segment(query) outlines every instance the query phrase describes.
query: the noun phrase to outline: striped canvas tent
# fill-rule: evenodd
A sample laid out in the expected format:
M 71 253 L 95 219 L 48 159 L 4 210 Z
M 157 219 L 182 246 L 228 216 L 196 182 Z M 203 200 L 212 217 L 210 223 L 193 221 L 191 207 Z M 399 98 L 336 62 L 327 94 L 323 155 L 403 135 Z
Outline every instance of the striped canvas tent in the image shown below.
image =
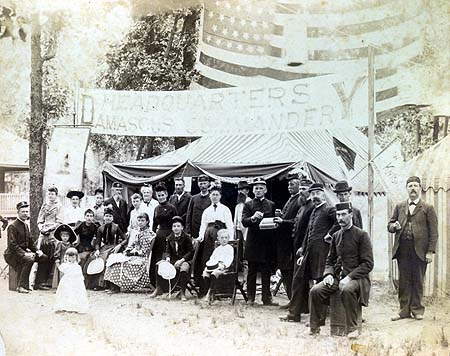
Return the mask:
M 448 296 L 450 292 L 450 166 L 449 162 L 450 152 L 450 136 L 447 136 L 422 154 L 409 162 L 409 166 L 410 174 L 419 176 L 421 178 L 423 191 L 422 198 L 435 207 L 438 217 L 438 229 L 439 235 L 436 254 L 433 263 L 429 265 L 427 269 L 425 295 Z
M 414 62 L 418 61 L 423 49 L 424 14 L 421 10 L 421 1 L 371 0 L 322 1 L 318 0 L 205 0 L 197 68 L 201 74 L 199 85 L 204 88 L 219 88 L 297 79 L 333 73 L 341 75 L 348 80 L 350 87 L 338 89 L 343 97 L 350 95 L 367 74 L 368 44 L 375 46 L 376 92 L 376 110 L 377 116 L 401 105 L 422 103 L 425 99 L 414 71 Z

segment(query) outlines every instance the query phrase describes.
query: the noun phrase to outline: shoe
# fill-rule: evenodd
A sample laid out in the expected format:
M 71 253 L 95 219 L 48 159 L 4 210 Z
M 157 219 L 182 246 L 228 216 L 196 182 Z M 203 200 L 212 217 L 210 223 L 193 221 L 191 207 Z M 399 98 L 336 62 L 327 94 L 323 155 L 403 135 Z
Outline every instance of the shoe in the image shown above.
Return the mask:
M 268 302 L 263 302 L 263 305 L 266 306 L 279 306 L 279 303 L 278 303 L 271 301 L 266 301 Z
M 22 287 L 18 287 L 17 290 L 18 293 L 28 294 L 29 292 L 26 288 Z
M 414 315 L 414 318 L 417 320 L 423 320 L 423 315 L 419 314 L 418 315 Z
M 112 290 L 108 290 L 107 293 L 108 295 L 115 294 L 119 293 L 121 291 L 114 289 L 110 289 Z
M 347 336 L 350 339 L 357 339 L 360 335 L 360 334 L 358 329 L 357 329 L 353 330 L 354 331 L 348 333 Z
M 42 285 L 36 285 L 35 287 L 34 285 L 34 290 L 50 290 L 50 288 L 46 286 Z
M 397 321 L 402 319 L 411 318 L 408 316 L 409 317 L 405 317 L 400 315 L 396 315 L 392 317 L 391 316 L 391 321 Z
M 300 315 L 296 315 L 288 314 L 286 316 L 280 317 L 279 318 L 280 321 L 289 322 L 300 322 L 301 320 L 301 319 Z
M 187 301 L 187 299 L 184 292 L 182 292 L 181 291 L 180 296 L 181 301 Z
M 163 290 L 162 289 L 157 287 L 154 291 L 154 292 L 149 295 L 150 298 L 154 298 L 163 294 Z
M 254 306 L 255 305 L 255 301 L 253 300 L 247 300 L 246 303 L 246 305 L 250 306 Z
M 288 303 L 286 304 L 284 304 L 279 307 L 279 309 L 284 310 L 290 309 L 289 308 L 290 304 Z
M 309 332 L 307 333 L 311 336 L 316 336 L 320 334 L 320 328 L 310 328 Z

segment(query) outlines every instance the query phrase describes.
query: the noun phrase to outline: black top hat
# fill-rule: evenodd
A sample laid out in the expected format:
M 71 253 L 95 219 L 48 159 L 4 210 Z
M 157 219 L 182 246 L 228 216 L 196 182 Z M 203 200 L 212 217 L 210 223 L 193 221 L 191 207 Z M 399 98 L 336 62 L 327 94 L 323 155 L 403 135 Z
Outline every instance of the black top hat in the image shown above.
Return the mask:
M 349 186 L 347 181 L 340 181 L 336 183 L 335 186 L 334 192 L 336 193 L 345 192 L 350 192 L 352 189 L 353 188 Z
M 255 178 L 252 183 L 252 185 L 263 184 L 261 185 L 266 185 L 266 180 L 260 177 L 256 178 Z
M 61 232 L 65 231 L 69 232 L 70 237 L 69 240 L 70 243 L 74 243 L 76 241 L 76 237 L 75 233 L 71 227 L 69 225 L 65 224 L 60 224 L 56 229 L 54 233 L 54 236 L 56 239 L 61 241 Z
M 84 193 L 80 191 L 74 190 L 72 190 L 68 192 L 66 196 L 70 199 L 75 196 L 79 197 L 79 199 L 80 199 L 84 197 Z
M 247 181 L 243 180 L 241 181 L 239 181 L 237 185 L 237 189 L 239 190 L 240 189 L 246 189 L 244 188 L 250 189 L 250 186 Z
M 184 226 L 185 224 L 183 219 L 179 216 L 174 216 L 172 219 L 172 224 L 178 222 L 179 222 Z
M 25 207 L 29 207 L 29 206 L 28 202 L 24 201 L 22 201 L 16 204 L 16 206 L 17 210 L 21 210 L 20 209 Z
M 207 175 L 199 175 L 197 178 L 197 182 L 205 182 L 203 181 L 209 182 L 210 179 L 209 178 Z
M 118 182 L 114 182 L 112 185 L 113 188 L 123 188 L 123 187 L 122 183 Z
M 324 191 L 324 186 L 320 183 L 313 183 L 309 188 L 308 190 L 311 192 L 311 191 L 318 190 Z

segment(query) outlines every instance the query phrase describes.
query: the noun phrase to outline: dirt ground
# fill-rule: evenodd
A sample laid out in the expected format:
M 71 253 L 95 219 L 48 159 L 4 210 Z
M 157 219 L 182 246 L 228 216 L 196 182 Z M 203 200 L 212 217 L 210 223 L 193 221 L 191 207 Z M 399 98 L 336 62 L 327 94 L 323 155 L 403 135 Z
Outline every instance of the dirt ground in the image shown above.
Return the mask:
M 4 340 L 7 356 L 85 355 L 133 355 L 166 355 L 212 355 L 216 356 L 241 355 L 356 355 L 352 348 L 359 348 L 359 355 L 389 355 L 393 356 L 408 355 L 450 355 L 448 344 L 450 336 L 450 300 L 428 300 L 424 321 L 406 320 L 391 322 L 390 318 L 397 310 L 396 296 L 389 293 L 386 284 L 373 283 L 370 307 L 362 309 L 366 321 L 363 325 L 363 332 L 359 339 L 351 342 L 346 337 L 330 337 L 328 323 L 317 338 L 307 335 L 306 318 L 300 323 L 279 322 L 279 317 L 286 313 L 277 307 L 246 306 L 241 297 L 232 307 L 227 300 L 217 302 L 211 306 L 205 306 L 193 297 L 184 303 L 164 297 L 156 300 L 150 299 L 146 293 L 123 293 L 111 296 L 103 292 L 89 291 L 90 311 L 87 315 L 71 314 L 54 314 L 55 291 L 35 291 L 27 295 L 9 291 L 7 279 L 0 277 L 0 332 Z M 282 304 L 287 301 L 283 295 L 274 299 Z M 5 238 L 0 240 L 0 253 L 3 254 Z M 0 268 L 6 264 L 1 256 Z

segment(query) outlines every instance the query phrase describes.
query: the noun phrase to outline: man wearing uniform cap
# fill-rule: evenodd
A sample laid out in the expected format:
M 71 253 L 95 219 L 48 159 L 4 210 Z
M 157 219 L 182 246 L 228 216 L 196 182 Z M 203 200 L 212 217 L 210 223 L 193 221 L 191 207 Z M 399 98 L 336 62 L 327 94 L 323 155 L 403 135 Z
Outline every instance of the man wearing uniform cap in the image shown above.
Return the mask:
M 8 239 L 8 246 L 4 254 L 5 261 L 14 269 L 16 270 L 18 277 L 18 284 L 17 291 L 20 293 L 29 293 L 31 290 L 29 286 L 29 277 L 32 266 L 35 261 L 39 263 L 46 263 L 48 257 L 40 250 L 36 249 L 28 226 L 26 222 L 29 218 L 29 204 L 23 200 L 16 205 L 17 211 L 17 218 L 8 227 L 7 233 Z
M 335 187 L 334 192 L 335 192 L 338 199 L 341 203 L 350 201 L 351 192 L 352 188 L 353 187 L 349 186 L 347 181 L 340 181 L 335 184 Z M 363 227 L 362 221 L 362 217 L 360 211 L 360 210 L 353 206 L 352 208 L 353 224 L 354 225 L 362 229 Z
M 328 255 L 326 259 L 325 268 L 322 281 L 312 287 L 309 298 L 310 314 L 310 334 L 318 334 L 321 326 L 325 325 L 324 303 L 328 301 L 330 296 L 334 293 L 340 293 L 345 314 L 346 325 L 349 338 L 354 338 L 358 336 L 358 316 L 359 304 L 368 306 L 370 287 L 369 273 L 373 268 L 373 255 L 371 242 L 367 232 L 355 226 L 352 221 L 352 207 L 350 202 L 336 203 L 336 218 L 340 226 L 339 230 L 333 234 Z
M 421 302 L 423 294 L 423 285 L 427 264 L 432 262 L 436 247 L 438 236 L 438 222 L 435 210 L 433 206 L 428 204 L 421 199 L 421 183 L 419 177 L 414 176 L 407 178 L 406 187 L 409 198 L 405 201 L 396 205 L 394 209 L 393 214 L 388 224 L 388 231 L 395 234 L 393 250 L 393 259 L 397 259 L 399 274 L 399 282 L 398 297 L 400 308 L 398 315 L 391 318 L 392 321 L 413 317 L 418 320 L 422 320 L 425 309 Z
M 273 202 L 265 198 L 267 190 L 265 179 L 260 178 L 256 178 L 253 183 L 253 191 L 255 198 L 249 202 L 245 203 L 242 218 L 242 223 L 244 227 L 248 227 L 248 231 L 247 238 L 245 242 L 244 259 L 248 261 L 247 291 L 248 295 L 248 304 L 253 305 L 255 301 L 256 289 L 256 281 L 257 273 L 261 271 L 262 291 L 262 300 L 264 305 L 279 305 L 272 301 L 272 297 L 270 291 L 270 275 L 274 244 L 272 230 L 261 230 L 259 224 L 263 218 L 273 217 L 275 212 L 275 207 Z
M 113 214 L 114 223 L 118 225 L 122 231 L 127 231 L 127 220 L 128 208 L 127 203 L 122 197 L 122 193 L 123 187 L 122 183 L 118 182 L 113 182 L 111 190 L 112 197 L 108 199 L 104 202 L 105 207 L 107 207 L 112 210 Z
M 339 229 L 339 225 L 336 220 L 336 209 L 328 204 L 325 199 L 324 186 L 319 183 L 314 183 L 309 187 L 309 191 L 314 207 L 309 220 L 306 234 L 301 249 L 298 254 L 300 257 L 297 263 L 299 266 L 296 271 L 293 281 L 293 293 L 288 315 L 282 320 L 295 321 L 300 321 L 301 314 L 308 313 L 309 284 L 311 279 L 319 283 L 322 279 L 325 266 L 325 261 L 328 254 L 331 235 Z
M 295 221 L 295 218 L 300 207 L 299 197 L 300 187 L 300 180 L 297 174 L 291 174 L 287 176 L 288 184 L 288 190 L 290 194 L 290 197 L 281 211 L 275 211 L 275 215 L 274 222 L 278 224 L 278 226 L 275 232 L 277 252 L 277 268 L 280 269 L 284 285 L 288 298 L 291 299 L 291 289 L 293 276 L 294 262 L 294 258 L 295 252 L 293 248 L 292 232 Z

